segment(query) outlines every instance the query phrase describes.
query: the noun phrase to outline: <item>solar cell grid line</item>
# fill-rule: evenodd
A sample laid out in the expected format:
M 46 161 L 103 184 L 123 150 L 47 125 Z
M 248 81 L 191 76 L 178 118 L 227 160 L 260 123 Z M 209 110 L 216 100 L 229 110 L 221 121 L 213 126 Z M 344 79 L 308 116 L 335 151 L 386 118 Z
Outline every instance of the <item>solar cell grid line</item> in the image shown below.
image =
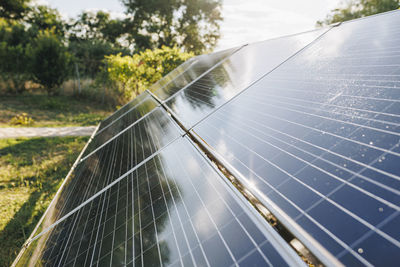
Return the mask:
M 400 20 L 400 11 L 350 23 L 334 28 L 314 43 L 271 73 L 241 95 L 210 116 L 194 128 L 194 132 L 230 163 L 258 196 L 270 198 L 303 228 L 318 237 L 318 241 L 334 254 L 341 261 L 348 264 L 393 264 L 400 250 L 399 238 L 393 228 L 399 220 L 399 208 L 400 174 L 397 165 L 399 158 L 399 91 L 395 88 L 400 72 L 398 57 L 385 57 L 391 62 L 387 65 L 382 58 L 366 56 L 363 60 L 346 60 L 360 43 L 371 53 L 375 47 L 383 54 L 385 46 L 394 44 L 390 29 Z M 373 73 L 374 79 L 359 79 Z M 336 225 L 334 221 L 340 221 L 346 226 Z M 383 75 L 391 79 L 379 79 Z M 393 66 L 389 71 L 386 66 Z M 365 66 L 357 68 L 360 64 Z
M 262 77 L 267 74 L 283 62 L 297 53 L 302 49 L 327 32 L 331 28 L 325 28 L 317 30 L 251 44 L 243 47 L 225 60 L 200 77 L 191 84 L 181 90 L 174 95 L 163 102 L 169 109 L 186 128 L 190 128 L 200 120 L 227 102 Z M 260 58 L 264 58 L 269 60 L 260 60 Z
M 242 46 L 224 50 L 210 54 L 202 55 L 196 57 L 194 62 L 186 69 L 169 81 L 168 83 L 161 87 L 150 87 L 148 90 L 154 94 L 160 99 L 165 100 L 169 98 L 177 92 L 185 88 L 217 66 L 227 59 L 230 56 L 240 50 Z
M 140 94 L 132 100 L 127 103 L 120 108 L 116 111 L 110 115 L 100 123 L 99 130 L 100 131 L 104 128 L 106 127 L 117 118 L 130 109 L 138 104 L 145 99 L 148 95 L 146 92 L 143 92 Z

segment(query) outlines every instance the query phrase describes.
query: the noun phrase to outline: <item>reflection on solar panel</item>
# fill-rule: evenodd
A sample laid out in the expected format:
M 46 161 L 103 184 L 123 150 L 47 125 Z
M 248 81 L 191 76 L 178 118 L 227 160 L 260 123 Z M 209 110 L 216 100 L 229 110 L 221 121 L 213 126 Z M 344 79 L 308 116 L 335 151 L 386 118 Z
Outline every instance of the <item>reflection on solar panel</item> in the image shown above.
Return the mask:
M 400 260 L 400 147 L 400 40 L 399 36 L 400 10 L 350 22 L 329 28 L 254 44 L 213 54 L 196 57 L 186 62 L 103 122 L 87 148 L 16 260 L 15 265 L 82 266 L 100 265 L 125 266 L 265 266 L 298 266 L 306 263 L 332 265 L 396 265 Z

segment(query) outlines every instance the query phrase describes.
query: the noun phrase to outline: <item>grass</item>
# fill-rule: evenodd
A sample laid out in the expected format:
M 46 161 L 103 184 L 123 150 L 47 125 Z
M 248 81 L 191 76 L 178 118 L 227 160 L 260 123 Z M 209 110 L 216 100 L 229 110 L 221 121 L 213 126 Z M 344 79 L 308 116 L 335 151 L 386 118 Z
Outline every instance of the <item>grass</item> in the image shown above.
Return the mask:
M 9 266 L 17 255 L 23 244 L 32 231 L 53 197 L 84 145 L 87 141 L 89 137 L 62 137 L 58 138 L 32 138 L 0 139 L 0 266 Z
M 87 99 L 78 99 L 71 96 L 52 96 L 50 97 L 46 95 L 22 95 L 20 96 L 2 96 L 0 99 L 0 127 L 17 127 L 10 123 L 11 119 L 16 116 L 23 113 L 27 113 L 29 117 L 33 117 L 34 123 L 30 127 L 51 127 L 74 126 L 85 126 L 96 125 L 102 120 L 112 113 L 111 108 Z

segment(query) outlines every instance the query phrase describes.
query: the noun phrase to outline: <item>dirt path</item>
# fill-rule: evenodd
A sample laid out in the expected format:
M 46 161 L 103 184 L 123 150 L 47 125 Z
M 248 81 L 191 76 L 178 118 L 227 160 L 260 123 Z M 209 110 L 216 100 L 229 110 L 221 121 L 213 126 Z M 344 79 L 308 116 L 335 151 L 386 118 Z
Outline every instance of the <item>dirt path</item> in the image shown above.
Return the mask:
M 24 128 L 0 128 L 0 138 L 6 138 L 29 137 L 46 137 L 69 136 L 90 136 L 93 132 L 97 126 L 89 126 L 87 127 L 56 127 L 52 128 L 48 127 L 38 128 L 34 127 Z

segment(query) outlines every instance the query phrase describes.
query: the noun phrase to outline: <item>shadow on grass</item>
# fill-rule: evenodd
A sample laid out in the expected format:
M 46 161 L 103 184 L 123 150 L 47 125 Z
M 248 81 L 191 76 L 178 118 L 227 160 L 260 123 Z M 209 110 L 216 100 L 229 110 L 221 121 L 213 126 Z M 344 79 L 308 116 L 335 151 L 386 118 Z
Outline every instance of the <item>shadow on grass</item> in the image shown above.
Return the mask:
M 0 252 L 2 255 L 0 258 L 0 266 L 10 266 L 25 241 L 29 236 L 35 226 L 37 222 L 40 218 L 41 214 L 38 214 L 32 218 L 35 210 L 37 201 L 41 198 L 42 193 L 36 191 L 31 193 L 29 199 L 22 205 L 18 211 L 14 216 L 8 223 L 4 229 L 0 233 Z
M 10 266 L 25 241 L 29 236 L 36 225 L 59 186 L 62 180 L 68 172 L 83 145 L 87 141 L 87 137 L 59 137 L 57 138 L 46 138 L 16 139 L 0 140 L 0 163 L 12 166 L 10 169 L 12 179 L 2 180 L 0 174 L 0 189 L 6 187 L 18 191 L 18 188 L 24 188 L 29 187 L 30 194 L 28 199 L 18 210 L 0 233 L 0 266 Z M 23 172 L 28 168 L 32 168 L 35 172 Z

